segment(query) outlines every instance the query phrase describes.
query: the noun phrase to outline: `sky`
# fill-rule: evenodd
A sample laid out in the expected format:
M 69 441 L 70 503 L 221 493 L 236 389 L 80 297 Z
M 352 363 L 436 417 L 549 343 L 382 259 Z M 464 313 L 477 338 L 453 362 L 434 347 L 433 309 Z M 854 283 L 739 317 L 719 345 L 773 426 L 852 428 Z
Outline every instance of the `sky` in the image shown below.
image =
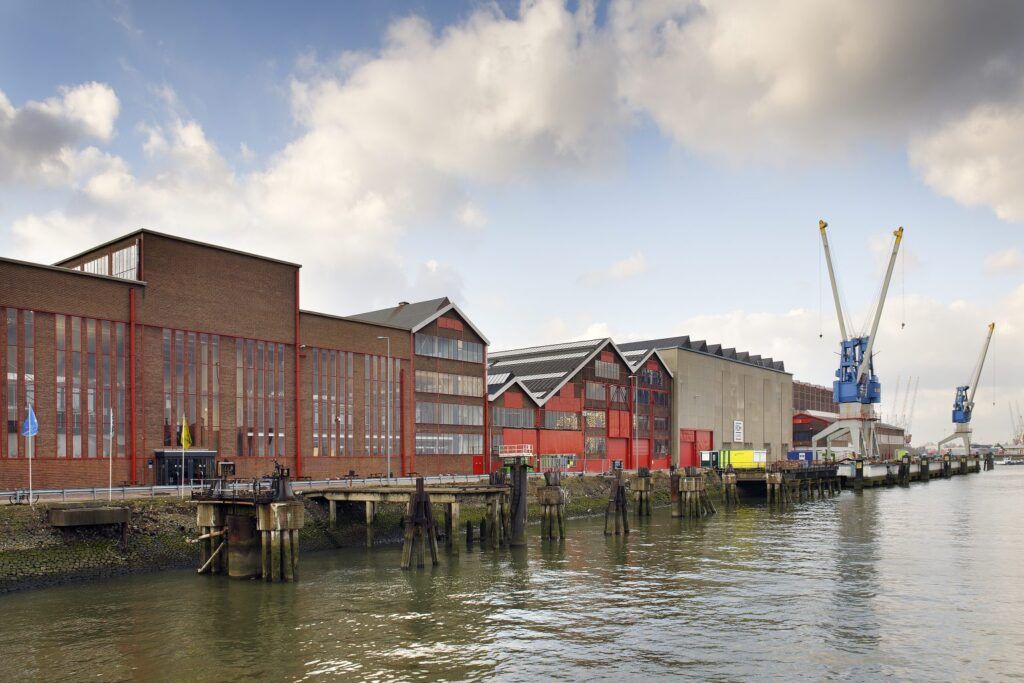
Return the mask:
M 1011 434 L 1011 408 L 1024 403 L 1024 50 L 1024 3 L 945 0 L 728 1 L 484 2 L 252 3 L 4 0 L 0 13 L 0 255 L 48 263 L 141 226 L 302 263 L 303 308 L 345 315 L 415 300 L 449 295 L 488 335 L 494 349 L 608 336 L 624 341 L 684 334 L 782 360 L 797 380 L 830 385 L 840 336 L 821 257 L 818 220 L 827 219 L 844 302 L 857 329 L 868 327 L 895 227 L 906 232 L 875 347 L 884 419 L 900 419 L 908 377 L 921 378 L 911 428 L 918 445 L 947 435 L 956 385 L 969 382 L 989 321 L 997 325 L 974 411 L 975 441 L 1005 441 Z

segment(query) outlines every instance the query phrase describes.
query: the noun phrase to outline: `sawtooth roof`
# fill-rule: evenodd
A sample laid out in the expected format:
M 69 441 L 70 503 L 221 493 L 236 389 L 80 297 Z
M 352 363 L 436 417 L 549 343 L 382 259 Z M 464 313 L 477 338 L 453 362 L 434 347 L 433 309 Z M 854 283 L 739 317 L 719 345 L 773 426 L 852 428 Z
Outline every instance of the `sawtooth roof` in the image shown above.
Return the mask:
M 688 335 L 633 342 L 618 345 L 622 352 L 633 363 L 634 359 L 645 354 L 652 349 L 667 349 L 676 348 L 711 356 L 719 357 L 731 361 L 754 366 L 773 371 L 785 372 L 784 361 L 777 361 L 769 357 L 763 357 L 743 351 L 737 352 L 735 348 L 724 348 L 719 344 L 709 344 L 703 340 L 692 340 Z
M 518 381 L 541 406 L 602 350 L 610 346 L 629 369 L 633 367 L 610 338 L 597 339 L 493 352 L 488 354 L 488 392 L 494 399 L 514 381 Z

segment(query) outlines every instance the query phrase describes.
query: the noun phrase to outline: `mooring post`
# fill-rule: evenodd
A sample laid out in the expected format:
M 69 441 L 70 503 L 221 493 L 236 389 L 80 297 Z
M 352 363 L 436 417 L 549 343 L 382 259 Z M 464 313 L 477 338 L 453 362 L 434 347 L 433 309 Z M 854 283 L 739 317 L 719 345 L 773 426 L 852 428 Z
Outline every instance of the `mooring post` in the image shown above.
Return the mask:
M 857 491 L 862 491 L 864 484 L 864 470 L 863 472 L 864 463 L 863 459 L 858 458 L 854 462 L 855 473 L 854 476 L 854 489 Z
M 329 525 L 331 529 L 336 528 L 337 524 L 337 501 L 333 499 L 328 499 L 329 515 Z
M 527 505 L 527 482 L 528 466 L 523 458 L 516 458 L 512 466 L 511 480 L 511 532 L 509 542 L 510 547 L 521 547 L 526 545 Z
M 373 524 L 375 513 L 375 503 L 372 501 L 365 501 L 366 545 L 368 548 L 372 547 L 374 542 L 374 529 Z
M 677 518 L 682 516 L 681 478 L 677 470 L 673 469 L 670 475 L 669 486 L 671 516 Z
M 448 505 L 448 512 L 450 519 L 447 541 L 450 547 L 450 551 L 454 554 L 459 554 L 459 545 L 457 537 L 460 526 L 460 504 L 456 501 Z
M 610 517 L 613 522 L 614 535 L 629 534 L 628 521 L 628 504 L 621 469 L 617 469 L 612 480 L 605 517 L 605 535 L 613 535 L 609 530 Z

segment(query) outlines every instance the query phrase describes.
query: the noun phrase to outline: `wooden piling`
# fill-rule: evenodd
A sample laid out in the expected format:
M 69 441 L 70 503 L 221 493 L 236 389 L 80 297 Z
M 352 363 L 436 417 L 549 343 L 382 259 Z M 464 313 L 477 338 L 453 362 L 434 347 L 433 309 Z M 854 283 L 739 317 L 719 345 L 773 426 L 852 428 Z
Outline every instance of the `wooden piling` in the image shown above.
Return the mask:
M 606 508 L 604 533 L 611 536 L 613 532 L 609 531 L 610 521 L 616 535 L 629 534 L 628 515 L 628 500 L 621 470 L 616 470 L 611 484 L 608 503 Z

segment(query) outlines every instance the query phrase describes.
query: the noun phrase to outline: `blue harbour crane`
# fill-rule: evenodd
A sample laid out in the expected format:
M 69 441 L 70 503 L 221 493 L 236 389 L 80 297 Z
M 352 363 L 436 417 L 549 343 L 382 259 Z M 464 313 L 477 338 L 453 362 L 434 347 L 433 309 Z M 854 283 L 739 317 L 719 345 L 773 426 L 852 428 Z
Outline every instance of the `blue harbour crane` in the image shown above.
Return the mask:
M 982 350 L 969 383 L 957 387 L 952 414 L 952 418 L 955 428 L 955 432 L 938 443 L 938 449 L 941 453 L 944 444 L 960 441 L 963 446 L 965 455 L 970 455 L 971 443 L 971 422 L 977 388 L 981 378 L 982 371 L 995 327 L 995 322 L 989 324 Z
M 881 402 L 881 384 L 873 366 L 873 347 L 903 234 L 902 226 L 893 232 L 894 239 L 880 294 L 868 334 L 851 334 L 847 327 L 827 233 L 828 224 L 821 219 L 819 228 L 838 318 L 840 335 L 840 361 L 833 387 L 834 400 L 839 404 L 839 419 L 813 437 L 813 446 L 817 447 L 823 441 L 828 449 L 834 439 L 849 435 L 851 447 L 861 458 L 876 458 L 879 453 L 875 427 L 879 419 L 874 407 Z

